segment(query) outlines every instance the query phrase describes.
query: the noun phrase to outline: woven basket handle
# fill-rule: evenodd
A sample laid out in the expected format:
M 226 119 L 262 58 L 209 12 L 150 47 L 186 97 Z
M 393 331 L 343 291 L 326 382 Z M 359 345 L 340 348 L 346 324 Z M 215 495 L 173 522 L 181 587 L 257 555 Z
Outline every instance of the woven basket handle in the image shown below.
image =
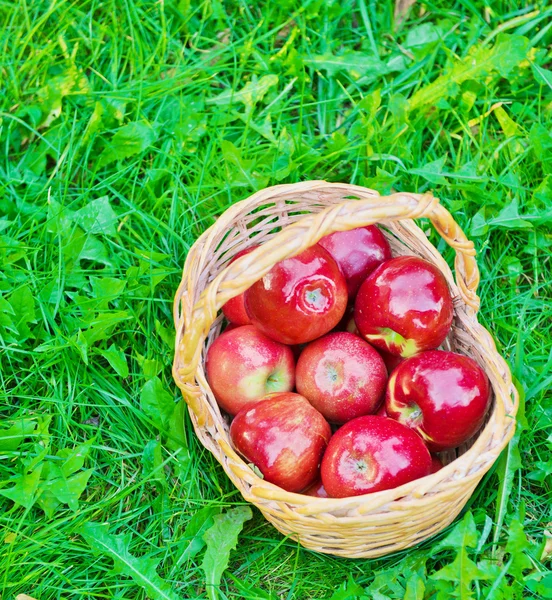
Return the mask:
M 479 281 L 479 275 L 473 242 L 468 239 L 449 213 L 432 194 L 399 193 L 384 197 L 371 190 L 358 186 L 320 182 L 303 182 L 299 184 L 276 186 L 261 191 L 231 208 L 221 219 L 227 227 L 232 225 L 232 217 L 248 206 L 254 208 L 262 202 L 274 202 L 301 197 L 314 200 L 321 196 L 330 196 L 343 202 L 332 205 L 318 213 L 308 215 L 282 229 L 279 233 L 248 254 L 229 265 L 207 286 L 191 310 L 184 309 L 180 317 L 176 307 L 175 316 L 177 329 L 176 352 L 173 375 L 186 401 L 195 414 L 200 425 L 204 425 L 209 417 L 205 404 L 201 399 L 202 393 L 195 380 L 204 340 L 221 307 L 231 298 L 243 292 L 260 279 L 278 262 L 301 252 L 329 233 L 346 230 L 379 222 L 405 219 L 428 218 L 442 238 L 456 251 L 455 264 L 456 281 L 462 298 L 468 308 L 475 314 L 479 307 L 479 299 L 476 293 Z M 175 300 L 175 307 L 179 306 L 183 293 L 184 280 Z M 359 200 L 345 200 L 353 196 Z

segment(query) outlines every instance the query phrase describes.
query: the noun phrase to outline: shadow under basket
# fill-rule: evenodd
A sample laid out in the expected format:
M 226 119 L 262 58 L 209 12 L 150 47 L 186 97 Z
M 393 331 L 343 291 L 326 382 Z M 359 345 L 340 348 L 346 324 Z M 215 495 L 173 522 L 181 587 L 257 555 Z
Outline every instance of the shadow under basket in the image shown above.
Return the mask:
M 442 530 L 453 521 L 514 433 L 518 398 L 508 367 L 497 351 L 490 334 L 477 322 L 479 276 L 473 243 L 467 239 L 450 214 L 431 194 L 399 193 L 381 197 L 376 191 L 353 185 L 310 181 L 267 188 L 232 206 L 200 237 L 189 251 L 174 305 L 176 343 L 173 376 L 187 403 L 195 431 L 202 444 L 213 454 L 246 500 L 256 506 L 277 529 L 313 551 L 353 558 L 382 556 L 414 545 Z M 221 331 L 222 319 L 218 311 L 226 301 L 244 291 L 268 272 L 275 263 L 301 252 L 328 233 L 378 223 L 389 241 L 394 255 L 417 255 L 437 265 L 446 277 L 454 303 L 454 318 L 451 332 L 442 347 L 473 357 L 487 373 L 492 386 L 493 398 L 485 425 L 475 437 L 461 447 L 442 456 L 446 465 L 436 473 L 393 489 L 344 499 L 317 498 L 288 492 L 260 478 L 233 448 L 229 436 L 229 419 L 220 410 L 206 380 L 204 362 L 207 349 Z M 427 218 L 446 242 L 455 250 L 455 278 L 444 259 L 412 219 Z M 229 261 L 237 252 L 254 244 L 262 245 L 229 265 Z

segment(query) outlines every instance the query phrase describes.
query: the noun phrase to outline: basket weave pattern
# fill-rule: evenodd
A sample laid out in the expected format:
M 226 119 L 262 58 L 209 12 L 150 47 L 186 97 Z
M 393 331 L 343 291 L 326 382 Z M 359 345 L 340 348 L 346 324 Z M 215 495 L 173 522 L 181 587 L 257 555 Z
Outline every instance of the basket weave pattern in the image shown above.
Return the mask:
M 488 332 L 477 322 L 479 274 L 472 242 L 467 239 L 452 217 L 431 194 L 400 193 L 385 197 L 372 190 L 352 185 L 312 181 L 268 188 L 232 206 L 197 241 L 188 253 L 174 305 L 176 343 L 173 375 L 188 405 L 194 428 L 201 442 L 217 459 L 245 499 L 255 505 L 277 529 L 315 551 L 348 557 L 377 557 L 411 546 L 436 533 L 452 522 L 514 433 L 518 399 L 509 370 Z M 321 499 L 288 492 L 259 478 L 233 448 L 229 436 L 229 420 L 220 411 L 207 382 L 203 365 L 206 350 L 220 332 L 223 319 L 217 313 L 226 301 L 244 291 L 268 272 L 275 263 L 302 251 L 333 231 L 345 230 L 375 223 L 380 223 L 395 255 L 417 255 L 437 265 L 446 277 L 453 299 L 455 314 L 452 329 L 443 347 L 472 357 L 481 365 L 489 377 L 493 391 L 493 402 L 485 426 L 477 436 L 462 447 L 443 456 L 446 466 L 437 473 L 393 489 L 345 499 Z M 428 217 L 439 234 L 456 251 L 455 264 L 456 281 L 446 262 L 412 219 Z M 261 243 L 260 247 L 229 265 L 230 259 L 241 249 Z

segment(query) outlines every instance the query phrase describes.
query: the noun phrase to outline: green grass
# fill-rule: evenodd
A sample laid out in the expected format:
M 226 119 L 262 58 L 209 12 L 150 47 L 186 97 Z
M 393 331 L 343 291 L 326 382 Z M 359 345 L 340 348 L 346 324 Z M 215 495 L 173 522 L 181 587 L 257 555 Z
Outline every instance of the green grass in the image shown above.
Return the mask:
M 187 415 L 182 429 L 182 406 L 170 372 L 172 357 L 172 302 L 186 253 L 197 236 L 230 204 L 267 185 L 311 179 L 352 182 L 381 190 L 435 191 L 476 244 L 482 276 L 480 321 L 492 332 L 524 394 L 518 437 L 475 492 L 463 521 L 418 548 L 377 560 L 347 560 L 310 553 L 275 531 L 256 510 L 244 526 L 220 586 L 219 598 L 463 598 L 552 598 L 551 550 L 544 548 L 551 525 L 552 316 L 552 100 L 551 9 L 546 4 L 487 0 L 431 1 L 416 5 L 401 26 L 395 26 L 392 2 L 314 0 L 249 3 L 242 1 L 146 1 L 0 2 L 0 497 L 0 589 L 5 600 L 24 593 L 38 599 L 216 597 L 206 581 L 202 535 L 222 509 L 224 531 L 242 500 L 214 459 L 196 440 Z M 107 547 L 89 543 L 86 523 L 106 524 Z M 148 591 L 129 563 L 162 587 Z M 114 573 L 112 548 L 129 562 Z M 434 234 L 431 239 L 452 259 Z

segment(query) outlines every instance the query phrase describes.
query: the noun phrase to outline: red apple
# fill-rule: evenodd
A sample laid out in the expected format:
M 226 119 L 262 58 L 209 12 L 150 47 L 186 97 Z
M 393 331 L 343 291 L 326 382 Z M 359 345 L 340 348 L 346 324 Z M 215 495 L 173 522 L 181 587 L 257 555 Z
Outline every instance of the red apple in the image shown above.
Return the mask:
M 328 420 L 335 423 L 344 423 L 356 417 L 374 413 L 383 401 L 387 380 L 387 371 L 384 363 L 378 352 L 361 338 L 347 332 L 334 332 L 311 342 L 302 352 L 296 365 L 296 383 L 297 391 L 308 399 L 311 404 Z
M 266 480 L 290 492 L 299 492 L 311 484 L 319 475 L 319 466 L 323 454 L 331 435 L 330 426 L 323 417 L 303 396 L 293 393 L 278 393 L 267 396 L 254 406 L 239 412 L 232 422 L 230 429 L 230 436 L 235 447 L 247 460 L 257 466 Z
M 317 479 L 314 483 L 310 485 L 307 489 L 302 492 L 305 495 L 322 498 L 328 498 L 328 495 L 322 483 L 321 479 Z
M 237 414 L 242 408 L 252 406 L 268 393 L 275 392 L 286 392 L 293 389 L 295 381 L 295 364 L 292 349 L 271 339 L 251 325 L 246 325 L 221 334 L 211 345 L 207 353 L 206 368 L 208 382 L 220 406 L 231 415 Z
M 268 336 L 277 341 L 292 345 L 308 342 L 330 331 L 340 320 L 345 310 L 347 302 L 347 292 L 345 280 L 336 263 L 325 249 L 316 244 L 296 256 L 277 263 L 268 274 L 251 286 L 245 293 L 245 306 L 252 323 Z
M 443 342 L 451 327 L 453 316 L 453 304 L 445 277 L 436 266 L 420 258 L 412 256 L 402 256 L 391 259 L 379 266 L 362 284 L 357 296 L 355 306 L 355 321 L 363 337 L 376 346 L 393 354 L 405 357 L 411 356 L 421 351 L 435 348 Z
M 424 352 L 406 360 L 397 367 L 390 377 L 385 402 L 388 415 L 416 431 L 425 441 L 429 449 L 434 452 L 456 447 L 466 441 L 480 429 L 490 404 L 490 385 L 486 374 L 474 360 L 467 356 L 451 352 L 435 350 Z
M 319 242 L 332 256 L 336 261 L 344 274 L 350 299 L 354 299 L 360 286 L 367 276 L 379 265 L 392 257 L 390 246 L 383 234 L 377 226 L 360 227 L 352 230 L 335 232 L 322 238 Z
M 394 488 L 429 474 L 431 467 L 431 456 L 421 438 L 409 428 L 394 420 L 384 417 L 370 415 L 354 419 L 341 427 L 331 438 L 321 463 L 321 476 L 323 484 L 329 496 L 338 498 L 359 495 Z
M 252 323 L 246 312 L 244 304 L 244 292 L 227 301 L 222 307 L 222 311 L 230 323 L 237 325 L 246 325 Z M 239 252 L 233 257 L 229 264 L 230 264 L 240 257 L 249 253 L 259 246 L 258 245 L 254 245 Z

